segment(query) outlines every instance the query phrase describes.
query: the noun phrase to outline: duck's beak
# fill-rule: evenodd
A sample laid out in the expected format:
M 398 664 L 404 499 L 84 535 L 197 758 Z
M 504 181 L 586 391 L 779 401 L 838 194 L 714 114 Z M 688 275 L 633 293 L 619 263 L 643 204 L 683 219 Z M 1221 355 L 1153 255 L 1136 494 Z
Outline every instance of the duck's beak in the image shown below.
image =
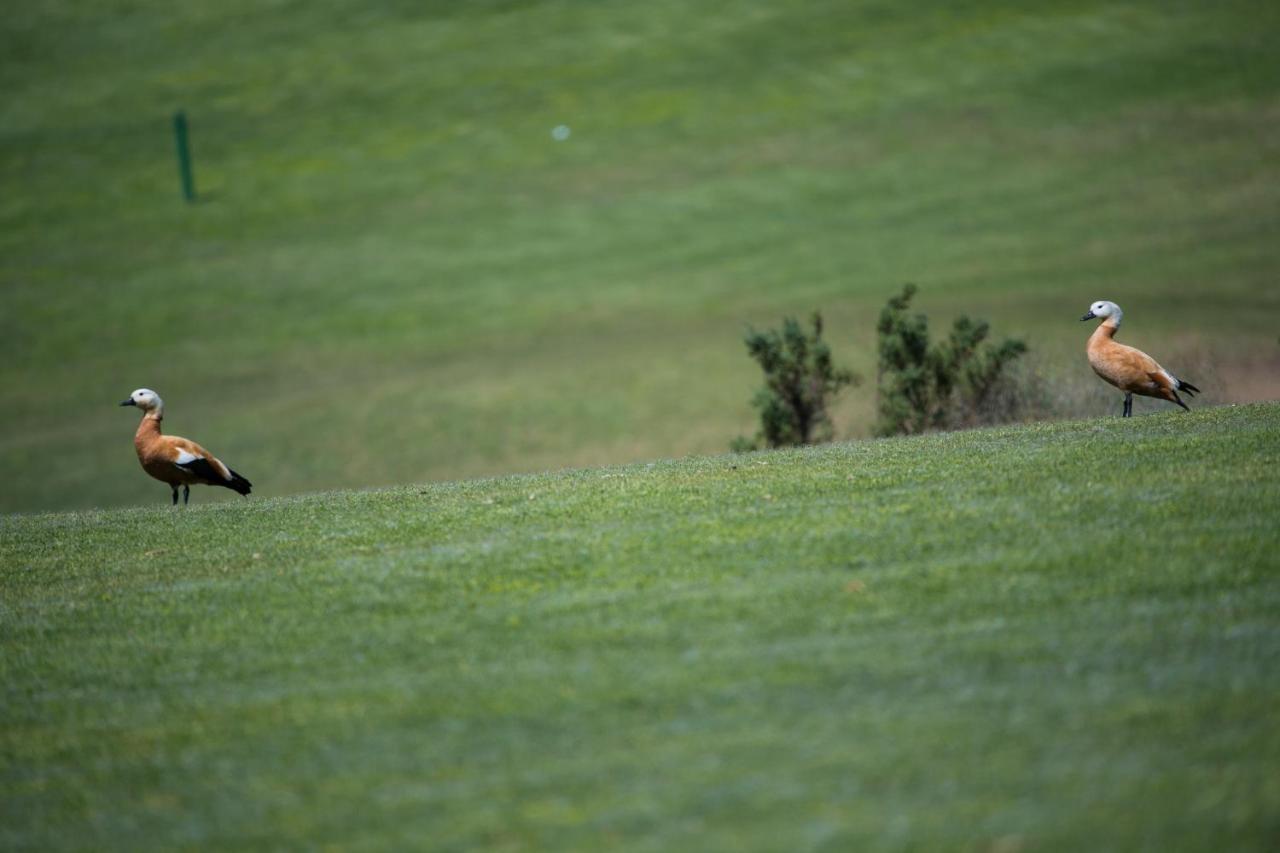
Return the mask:
M 1084 315 L 1081 319 L 1081 321 L 1087 321 L 1095 318 L 1096 316 L 1093 311 L 1090 311 Z
M 136 402 L 131 398 L 129 398 L 119 403 L 120 406 L 136 406 Z

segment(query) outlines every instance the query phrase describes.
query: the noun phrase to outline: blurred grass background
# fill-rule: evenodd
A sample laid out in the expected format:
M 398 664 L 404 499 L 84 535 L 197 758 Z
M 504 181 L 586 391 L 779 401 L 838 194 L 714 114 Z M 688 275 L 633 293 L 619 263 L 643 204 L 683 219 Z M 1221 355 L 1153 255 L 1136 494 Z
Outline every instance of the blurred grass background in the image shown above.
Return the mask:
M 1079 316 L 1092 299 L 1114 299 L 1127 310 L 1123 337 L 1204 386 L 1175 356 L 1193 352 L 1228 400 L 1272 395 L 1280 355 L 1276 228 L 1280 215 L 1280 6 L 1250 2 L 688 3 L 668 2 L 172 3 L 36 2 L 7 9 L 0 32 L 0 461 L 0 511 L 150 503 L 168 494 L 139 471 L 130 444 L 135 416 L 112 407 L 136 386 L 155 387 L 167 400 L 166 429 L 204 442 L 270 495 L 715 452 L 754 425 L 749 400 L 759 379 L 740 342 L 743 328 L 822 308 L 837 358 L 873 375 L 875 314 L 902 282 L 915 281 L 936 328 L 960 311 L 991 319 L 997 334 L 1027 335 L 1047 375 L 1088 389 L 1081 408 L 1118 412 L 1119 400 L 1088 373 Z M 180 107 L 190 116 L 199 204 L 185 205 L 179 193 L 169 118 Z M 837 417 L 841 436 L 867 434 L 874 396 L 867 386 L 847 393 Z

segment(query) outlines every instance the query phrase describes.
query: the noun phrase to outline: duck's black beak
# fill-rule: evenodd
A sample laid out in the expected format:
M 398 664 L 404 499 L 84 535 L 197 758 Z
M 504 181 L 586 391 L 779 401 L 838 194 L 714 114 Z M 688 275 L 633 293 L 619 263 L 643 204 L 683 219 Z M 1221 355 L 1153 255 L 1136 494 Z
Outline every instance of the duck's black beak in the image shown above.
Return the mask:
M 136 402 L 131 398 L 129 398 L 119 403 L 120 406 L 136 406 Z
M 1091 311 L 1090 311 L 1082 317 L 1080 321 L 1087 321 L 1095 318 L 1097 316 Z

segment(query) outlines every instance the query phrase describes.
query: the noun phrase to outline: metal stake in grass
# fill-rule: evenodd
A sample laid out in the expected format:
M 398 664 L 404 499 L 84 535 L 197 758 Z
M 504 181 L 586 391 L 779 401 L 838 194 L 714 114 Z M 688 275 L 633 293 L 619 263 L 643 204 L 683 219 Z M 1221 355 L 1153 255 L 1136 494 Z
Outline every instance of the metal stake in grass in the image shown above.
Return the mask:
M 184 112 L 180 110 L 174 114 L 173 124 L 180 176 L 183 194 L 186 201 L 190 203 L 194 202 L 196 198 L 192 166 L 188 138 L 188 126 L 186 117 Z

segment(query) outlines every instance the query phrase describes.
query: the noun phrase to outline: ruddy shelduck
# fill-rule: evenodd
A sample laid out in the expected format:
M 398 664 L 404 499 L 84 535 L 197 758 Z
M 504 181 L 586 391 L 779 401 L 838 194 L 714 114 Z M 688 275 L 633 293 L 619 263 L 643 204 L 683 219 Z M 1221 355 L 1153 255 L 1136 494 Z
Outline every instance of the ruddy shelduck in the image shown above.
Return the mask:
M 1088 340 L 1087 349 L 1088 360 L 1095 373 L 1104 380 L 1125 393 L 1122 417 L 1131 417 L 1134 394 L 1158 398 L 1175 403 L 1185 410 L 1190 410 L 1178 395 L 1179 390 L 1192 397 L 1200 391 L 1195 386 L 1177 378 L 1142 351 L 1116 342 L 1114 338 L 1124 314 L 1118 305 L 1109 301 L 1097 301 L 1080 320 L 1104 319 Z
M 176 436 L 163 435 L 161 429 L 164 410 L 163 401 L 153 390 L 143 388 L 134 391 L 120 406 L 132 406 L 142 409 L 144 414 L 135 435 L 134 442 L 138 458 L 144 471 L 154 478 L 171 486 L 173 505 L 178 503 L 178 487 L 182 485 L 184 505 L 189 502 L 190 484 L 201 484 L 226 487 L 242 495 L 249 495 L 252 484 L 195 442 Z

